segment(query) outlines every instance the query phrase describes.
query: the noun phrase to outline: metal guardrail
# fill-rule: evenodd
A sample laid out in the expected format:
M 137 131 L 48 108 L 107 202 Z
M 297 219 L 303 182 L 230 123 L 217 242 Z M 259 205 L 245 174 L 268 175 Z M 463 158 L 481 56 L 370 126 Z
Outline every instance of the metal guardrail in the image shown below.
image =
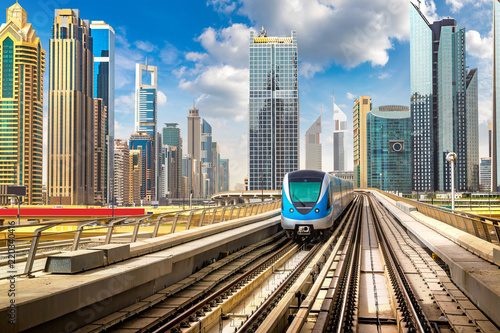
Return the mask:
M 450 209 L 444 207 L 434 206 L 398 196 L 375 189 L 370 189 L 383 194 L 396 201 L 402 201 L 417 208 L 417 211 L 427 216 L 435 219 L 489 242 L 493 244 L 500 245 L 500 219 L 490 218 L 483 216 Z
M 104 245 L 111 243 L 116 226 L 134 226 L 130 241 L 131 243 L 137 241 L 140 228 L 146 226 L 154 226 L 151 238 L 157 237 L 161 226 L 171 224 L 170 231 L 165 234 L 181 231 L 236 219 L 260 214 L 280 208 L 281 200 L 275 200 L 258 203 L 242 204 L 230 206 L 220 206 L 208 208 L 203 208 L 146 215 L 123 217 L 113 217 L 93 219 L 66 221 L 53 221 L 35 224 L 8 226 L 0 227 L 0 231 L 13 229 L 14 233 L 20 229 L 29 227 L 40 226 L 33 232 L 33 236 L 25 237 L 9 238 L 9 243 L 13 244 L 21 242 L 25 240 L 31 243 L 24 272 L 28 277 L 32 277 L 33 265 L 40 240 L 44 236 L 59 235 L 67 233 L 74 233 L 73 242 L 71 248 L 72 252 L 78 250 L 80 246 L 80 241 L 85 230 L 95 231 L 101 229 L 107 229 Z M 43 232 L 56 226 L 69 225 L 79 224 L 76 230 L 52 233 L 42 235 Z M 0 249 L 0 251 L 7 251 L 9 246 Z M 95 224 L 101 224 L 106 223 L 96 227 Z

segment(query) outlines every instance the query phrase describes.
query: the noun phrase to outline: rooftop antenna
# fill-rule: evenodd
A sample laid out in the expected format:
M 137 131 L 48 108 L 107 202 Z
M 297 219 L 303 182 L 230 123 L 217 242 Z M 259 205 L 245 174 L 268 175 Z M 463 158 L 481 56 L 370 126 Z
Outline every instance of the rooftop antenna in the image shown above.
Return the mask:
M 320 111 L 320 118 L 322 115 L 322 104 L 321 102 Z
M 145 63 L 146 67 L 146 71 L 148 67 L 148 59 L 146 55 L 146 65 Z

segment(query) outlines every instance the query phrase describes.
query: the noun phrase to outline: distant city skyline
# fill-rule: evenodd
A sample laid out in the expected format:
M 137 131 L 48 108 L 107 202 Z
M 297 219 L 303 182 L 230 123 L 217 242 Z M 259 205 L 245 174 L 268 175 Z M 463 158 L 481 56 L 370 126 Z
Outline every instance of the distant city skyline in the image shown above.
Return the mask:
M 354 96 L 370 94 L 377 105 L 393 103 L 407 104 L 406 94 L 409 89 L 409 15 L 408 10 L 409 2 L 403 1 L 393 8 L 388 8 L 386 3 L 373 2 L 361 8 L 355 0 L 333 8 L 314 0 L 302 2 L 302 12 L 287 7 L 286 21 L 276 10 L 281 7 L 252 6 L 246 1 L 224 5 L 213 3 L 196 6 L 192 12 L 198 19 L 187 26 L 185 18 L 172 16 L 165 25 L 162 20 L 151 20 L 150 34 L 145 38 L 138 22 L 124 21 L 120 9 L 110 3 L 68 1 L 59 7 L 80 9 L 82 16 L 91 20 L 103 20 L 116 29 L 116 121 L 117 137 L 126 140 L 133 131 L 133 100 L 129 97 L 133 91 L 135 62 L 145 62 L 146 57 L 159 67 L 160 83 L 158 96 L 159 122 L 178 122 L 183 133 L 187 133 L 187 125 L 178 115 L 191 104 L 193 99 L 206 113 L 206 119 L 213 125 L 214 139 L 219 142 L 222 156 L 235 156 L 235 162 L 231 163 L 233 184 L 242 183 L 247 174 L 246 139 L 246 131 L 245 78 L 248 74 L 247 31 L 259 29 L 262 23 L 282 36 L 292 29 L 298 29 L 301 52 L 299 56 L 299 79 L 301 87 L 301 138 L 305 135 L 306 125 L 318 117 L 318 109 L 321 104 L 328 105 L 331 89 L 336 87 L 337 103 L 343 110 L 348 110 L 348 128 L 352 127 L 350 108 Z M 491 116 L 491 76 L 481 74 L 491 63 L 491 40 L 488 35 L 491 30 L 492 6 L 491 2 L 461 3 L 440 1 L 422 1 L 422 9 L 428 17 L 435 19 L 451 16 L 467 28 L 467 66 L 479 68 L 479 87 L 480 157 L 487 156 L 487 123 Z M 21 5 L 33 16 L 33 26 L 42 42 L 42 47 L 48 50 L 48 42 L 55 5 L 20 1 Z M 377 13 L 386 13 L 393 24 L 380 30 L 371 45 L 356 45 L 355 41 L 362 41 L 370 20 Z M 314 5 L 330 18 L 340 10 L 352 10 L 356 8 L 361 19 L 351 25 L 343 25 L 337 20 L 314 22 Z M 331 143 L 334 124 L 325 122 L 322 136 L 325 170 L 333 169 Z M 160 6 L 167 12 L 187 12 L 184 3 L 153 2 L 137 8 L 137 14 L 155 16 L 150 10 Z M 308 34 L 307 29 L 297 27 L 308 27 L 310 31 L 336 30 L 339 34 L 330 34 L 318 44 L 320 34 Z M 364 48 L 366 52 L 353 53 L 352 58 L 339 51 L 342 45 L 349 50 Z M 125 9 L 135 4 L 126 0 L 122 4 Z M 330 111 L 324 113 L 325 120 L 332 116 Z M 44 161 L 44 175 L 47 171 L 47 165 Z M 169 35 L 169 29 L 176 32 Z M 319 52 L 318 45 L 324 46 Z M 300 163 L 305 163 L 303 155 Z

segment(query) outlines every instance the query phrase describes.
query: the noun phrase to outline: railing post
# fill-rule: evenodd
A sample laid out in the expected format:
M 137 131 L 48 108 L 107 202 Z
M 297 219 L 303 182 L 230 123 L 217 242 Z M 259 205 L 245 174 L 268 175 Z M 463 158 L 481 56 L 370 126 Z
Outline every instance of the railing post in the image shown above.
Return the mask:
M 233 212 L 235 208 L 235 206 L 232 206 L 230 212 L 228 220 L 229 222 L 232 218 Z
M 222 211 L 221 217 L 219 221 L 220 222 L 224 222 L 225 212 L 227 208 L 227 206 L 224 206 L 223 210 Z
M 79 225 L 78 225 L 73 242 L 71 251 L 76 251 L 78 248 L 81 237 L 82 231 L 83 233 L 83 228 L 88 225 L 94 223 L 98 222 L 94 220 L 93 221 L 85 222 Z
M 147 220 L 147 216 L 142 218 L 141 219 L 140 217 L 136 223 L 131 240 L 131 243 L 136 242 L 140 225 L 146 218 Z
M 215 221 L 216 213 L 218 209 L 219 208 L 214 208 L 213 210 L 213 214 L 210 224 L 211 226 Z
M 241 212 L 242 208 L 240 205 L 238 208 L 238 214 L 236 218 L 237 219 L 239 219 Z
M 482 224 L 481 225 L 483 229 L 485 236 L 486 240 L 491 243 L 492 243 L 491 235 L 490 234 L 486 223 L 482 221 L 477 222 Z
M 106 245 L 110 243 L 115 224 L 119 223 L 124 221 L 128 219 L 126 218 L 120 218 L 113 221 L 109 222 L 110 226 L 109 226 L 105 241 L 105 243 Z
M 169 214 L 162 214 L 164 215 L 159 215 L 156 222 L 155 223 L 155 227 L 153 233 L 152 238 L 156 238 L 158 234 L 160 225 L 163 218 L 164 217 Z
M 247 213 L 248 207 L 249 204 L 248 204 L 245 206 L 244 217 L 247 217 Z
M 24 274 L 25 274 L 29 277 L 33 277 L 31 273 L 36 255 L 37 248 L 39 243 L 40 236 L 43 231 L 51 228 L 61 223 L 56 223 L 58 224 L 53 224 L 36 229 L 33 235 L 33 236 L 25 268 Z
M 495 232 L 498 244 L 500 244 L 500 226 L 498 225 L 493 225 Z
M 199 226 L 201 227 L 203 224 L 204 216 L 205 218 L 206 209 L 203 209 L 203 211 L 200 218 Z
M 191 225 L 192 219 L 193 218 L 194 210 L 191 210 L 188 220 L 186 228 L 186 230 L 189 230 Z
M 176 213 L 174 217 L 174 219 L 170 233 L 171 234 L 173 234 L 175 231 L 177 223 L 178 217 L 180 213 Z

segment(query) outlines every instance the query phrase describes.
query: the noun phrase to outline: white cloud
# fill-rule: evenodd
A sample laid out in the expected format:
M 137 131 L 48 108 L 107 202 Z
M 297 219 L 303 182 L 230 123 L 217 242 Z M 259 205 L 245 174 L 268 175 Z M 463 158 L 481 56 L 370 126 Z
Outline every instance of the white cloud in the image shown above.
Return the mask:
M 350 100 L 355 100 L 357 97 L 358 96 L 349 92 L 347 92 L 346 97 Z
M 188 52 L 185 56 L 185 58 L 186 60 L 196 62 L 205 60 L 208 58 L 208 54 L 204 53 L 194 52 Z
M 451 10 L 454 14 L 455 13 L 459 12 L 465 5 L 472 4 L 476 7 L 478 7 L 483 3 L 492 2 L 489 0 L 446 0 L 446 4 L 450 5 L 451 6 Z
M 290 30 L 298 31 L 299 57 L 302 61 L 325 67 L 334 62 L 350 68 L 368 61 L 373 66 L 384 66 L 388 60 L 388 50 L 392 49 L 392 39 L 407 40 L 409 35 L 409 4 L 407 0 L 383 0 L 361 1 L 339 0 L 277 0 L 270 3 L 266 0 L 241 0 L 242 5 L 238 13 L 248 16 L 251 21 L 257 24 L 263 23 L 270 36 L 290 35 Z
M 134 114 L 135 110 L 135 96 L 133 92 L 127 95 L 122 95 L 115 98 L 115 113 L 130 114 Z
M 155 51 L 159 48 L 157 46 L 153 44 L 148 41 L 136 41 L 134 44 L 137 48 L 142 50 L 146 52 L 150 52 Z
M 491 59 L 493 54 L 493 38 L 491 33 L 486 37 L 481 37 L 480 33 L 474 30 L 466 31 L 466 46 L 467 52 L 471 55 L 475 57 L 486 59 Z
M 134 133 L 134 129 L 130 127 L 124 126 L 116 120 L 115 120 L 114 124 L 115 134 L 115 139 L 127 140 L 129 139 L 131 134 Z
M 249 74 L 247 69 L 238 69 L 228 65 L 220 66 L 209 66 L 202 73 L 192 80 L 181 79 L 179 84 L 180 88 L 194 95 L 200 96 L 197 99 L 197 108 L 199 108 L 201 113 L 214 118 L 221 117 L 239 122 L 245 120 L 247 113 L 248 91 L 248 80 Z
M 381 79 L 381 80 L 390 78 L 392 75 L 388 73 L 382 73 L 378 75 L 378 78 Z
M 236 3 L 235 3 L 230 0 L 208 0 L 207 2 L 207 6 L 213 6 L 216 11 L 219 12 L 223 13 L 227 15 L 231 14 L 236 8 Z
M 167 104 L 167 97 L 163 92 L 158 90 L 157 95 L 157 100 L 158 106 L 162 106 Z
M 299 67 L 298 65 L 299 74 L 307 78 L 311 78 L 317 73 L 322 71 L 323 70 L 322 66 L 316 65 L 306 62 L 302 62 Z
M 178 63 L 179 61 L 179 52 L 176 47 L 168 42 L 165 42 L 165 46 L 161 49 L 160 53 L 160 57 L 162 61 L 162 62 L 168 65 L 174 65 Z

